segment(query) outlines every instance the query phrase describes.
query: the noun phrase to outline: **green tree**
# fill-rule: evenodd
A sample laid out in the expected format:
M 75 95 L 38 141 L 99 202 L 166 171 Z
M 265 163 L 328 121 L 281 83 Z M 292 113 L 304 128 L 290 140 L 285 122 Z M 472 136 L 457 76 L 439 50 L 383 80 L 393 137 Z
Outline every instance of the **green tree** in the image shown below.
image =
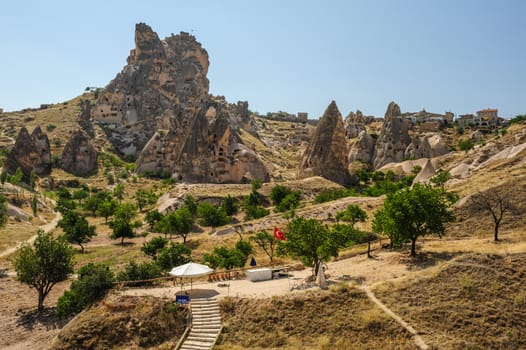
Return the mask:
M 392 246 L 399 246 L 402 242 L 411 241 L 411 256 L 416 256 L 416 242 L 418 238 L 430 234 L 435 234 L 441 237 L 445 231 L 445 224 L 454 221 L 454 215 L 449 209 L 452 204 L 450 200 L 440 189 L 436 189 L 428 185 L 415 184 L 412 189 L 405 189 L 388 195 L 383 207 L 375 215 L 373 222 L 373 230 L 376 232 L 385 233 L 391 240 Z
M 295 191 L 286 195 L 280 202 L 277 206 L 276 208 L 278 212 L 283 212 L 287 211 L 294 210 L 298 207 L 300 199 L 301 199 L 301 194 L 299 191 Z
M 22 168 L 18 167 L 14 175 L 10 176 L 9 180 L 11 184 L 17 187 L 20 186 L 21 182 L 23 178 L 23 174 L 21 169 Z M 17 199 L 19 196 L 19 189 L 18 188 L 16 189 Z
M 168 244 L 168 240 L 162 237 L 157 236 L 153 238 L 149 241 L 142 244 L 144 245 L 141 247 L 141 251 L 145 254 L 149 256 L 153 259 L 156 260 L 158 253 Z
M 191 231 L 193 227 L 195 219 L 194 218 L 190 211 L 187 207 L 182 207 L 176 211 L 176 220 L 177 224 L 176 229 L 176 234 L 183 238 L 183 243 L 186 244 L 187 236 Z
M 96 212 L 96 214 L 105 218 L 105 222 L 107 225 L 108 221 L 108 218 L 114 214 L 117 208 L 118 204 L 116 201 L 112 200 L 107 200 L 98 204 Z
M 461 151 L 467 151 L 473 148 L 474 147 L 474 143 L 473 142 L 471 139 L 465 139 L 467 140 L 463 140 L 459 141 L 458 146 Z
M 239 210 L 239 205 L 237 199 L 229 195 L 228 195 L 223 199 L 222 206 L 224 208 L 225 212 L 228 216 L 232 216 L 237 214 Z
M 451 175 L 449 171 L 441 169 L 439 169 L 436 173 L 430 180 L 430 181 L 434 186 L 439 188 L 444 191 L 445 189 L 445 184 L 450 178 L 451 180 Z
M 32 288 L 36 289 L 38 293 L 38 312 L 41 313 L 43 309 L 44 300 L 54 286 L 59 282 L 66 280 L 69 274 L 73 272 L 73 252 L 66 242 L 62 238 L 54 239 L 51 233 L 46 233 L 39 231 L 33 245 L 23 244 L 13 262 L 14 267 L 17 274 L 17 280 L 28 285 Z
M 120 204 L 124 197 L 124 186 L 122 183 L 118 183 L 120 184 L 116 185 L 113 191 L 113 193 L 114 197 L 118 199 L 118 200 Z
M 154 227 L 154 231 L 162 233 L 166 236 L 168 233 L 170 236 L 170 240 L 172 240 L 172 236 L 173 234 L 177 234 L 178 230 L 178 220 L 176 212 L 171 212 L 167 214 L 160 220 L 160 221 L 156 223 Z
M 136 192 L 134 197 L 135 199 L 140 212 L 142 212 L 143 208 L 148 204 L 148 194 L 145 190 L 141 189 L 138 189 Z
M 110 236 L 111 239 L 121 239 L 121 245 L 124 245 L 124 238 L 133 238 L 136 236 L 135 229 L 141 226 L 141 221 L 136 221 L 132 222 L 132 220 L 137 214 L 136 209 L 131 203 L 125 203 L 117 207 L 113 219 L 109 225 L 113 230 Z
M 186 195 L 184 198 L 183 205 L 181 206 L 188 208 L 193 217 L 197 216 L 198 212 L 198 206 L 194 198 L 190 195 Z
M 125 269 L 118 274 L 117 279 L 119 281 L 137 281 L 148 280 L 156 278 L 161 277 L 162 273 L 161 267 L 154 261 L 145 261 L 139 264 L 137 264 L 134 260 L 126 265 Z
M 172 242 L 167 246 L 165 247 L 159 252 L 156 260 L 159 266 L 164 270 L 169 270 L 176 266 L 182 265 L 191 261 L 191 249 L 184 244 L 181 244 L 177 242 Z
M 274 252 L 278 242 L 276 238 L 271 234 L 265 231 L 261 231 L 250 237 L 249 240 L 254 243 L 262 249 L 269 258 L 271 264 L 273 264 Z
M 292 191 L 289 187 L 281 185 L 277 185 L 273 187 L 271 191 L 270 196 L 272 203 L 274 206 L 278 206 L 286 196 L 292 193 Z
M 205 201 L 204 201 L 199 204 L 198 209 L 198 214 L 201 219 L 201 225 L 205 226 L 209 226 L 213 228 L 224 225 L 230 222 L 230 218 L 227 215 L 224 208 L 220 206 L 218 207 L 211 204 Z
M 63 229 L 65 239 L 70 243 L 79 245 L 83 254 L 84 252 L 84 248 L 83 244 L 88 243 L 92 237 L 96 235 L 94 225 L 89 225 L 88 221 L 82 216 L 78 214 L 73 211 L 65 211 L 62 218 L 58 223 L 57 226 Z
M 354 228 L 355 223 L 360 222 L 365 222 L 368 216 L 367 216 L 366 212 L 357 205 L 349 204 L 344 211 L 337 212 L 335 217 L 337 221 L 343 221 L 350 222 L 352 228 Z
M 146 213 L 144 218 L 147 223 L 149 224 L 150 230 L 154 230 L 155 225 L 163 219 L 164 215 L 157 210 L 155 209 L 154 209 L 147 212 Z
M 313 274 L 317 275 L 319 266 L 323 261 L 327 261 L 331 256 L 335 256 L 341 248 L 346 247 L 347 241 L 341 237 L 334 237 L 328 227 L 321 222 L 315 219 L 306 219 L 303 217 L 297 217 L 288 224 L 288 230 L 285 241 L 279 241 L 277 250 L 280 255 L 288 255 L 301 261 L 307 266 L 313 267 Z
M 56 311 L 59 318 L 62 318 L 79 313 L 86 307 L 103 298 L 109 289 L 113 287 L 114 276 L 110 269 L 106 265 L 89 263 L 78 270 L 78 279 L 73 281 L 69 290 L 67 291 L 58 299 Z
M 211 254 L 205 254 L 203 257 L 203 261 L 213 268 L 223 268 L 229 270 L 235 267 L 241 268 L 245 266 L 248 256 L 244 254 L 242 250 L 236 249 L 238 248 L 229 249 L 225 247 L 215 247 Z
M 0 196 L 0 228 L 5 227 L 8 221 L 8 213 L 7 200 L 5 196 L 1 195 Z
M 79 204 L 82 204 L 82 201 L 88 197 L 89 196 L 88 192 L 86 188 L 81 188 L 81 189 L 74 191 L 71 197 L 73 199 L 77 200 Z

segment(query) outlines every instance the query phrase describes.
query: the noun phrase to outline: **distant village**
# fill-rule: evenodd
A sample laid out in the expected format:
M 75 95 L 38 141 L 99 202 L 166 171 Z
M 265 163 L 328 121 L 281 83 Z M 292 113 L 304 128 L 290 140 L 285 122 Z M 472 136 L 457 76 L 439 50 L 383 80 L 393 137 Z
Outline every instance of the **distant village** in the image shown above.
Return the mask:
M 403 113 L 401 117 L 406 121 L 408 128 L 424 132 L 432 132 L 440 129 L 449 127 L 468 128 L 485 132 L 507 125 L 508 120 L 498 116 L 498 109 L 483 109 L 476 112 L 476 114 L 464 114 L 456 116 L 451 112 L 446 112 L 443 114 L 429 112 L 424 109 L 418 112 L 409 112 Z M 260 117 L 272 120 L 302 123 L 316 124 L 317 120 L 308 119 L 308 113 L 304 112 L 300 112 L 293 114 L 282 111 L 272 113 L 270 112 L 265 115 L 258 115 Z M 381 121 L 384 119 L 372 116 L 363 116 L 361 112 L 357 111 L 356 113 L 352 112 L 348 115 L 346 119 L 350 117 L 358 120 L 365 124 L 375 121 Z

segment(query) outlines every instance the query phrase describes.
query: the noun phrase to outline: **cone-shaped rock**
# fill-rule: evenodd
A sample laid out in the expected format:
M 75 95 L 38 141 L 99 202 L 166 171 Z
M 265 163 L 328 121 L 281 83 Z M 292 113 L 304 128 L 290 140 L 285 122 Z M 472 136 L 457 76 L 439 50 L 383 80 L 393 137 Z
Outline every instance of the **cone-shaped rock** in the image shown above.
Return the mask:
M 76 130 L 72 135 L 65 146 L 61 158 L 61 165 L 64 170 L 77 176 L 86 176 L 94 173 L 97 169 L 97 156 L 98 154 L 95 148 L 91 143 L 88 135 L 80 130 Z
M 411 141 L 406 123 L 406 122 L 401 115 L 400 107 L 395 102 L 391 102 L 388 107 L 384 117 L 384 120 L 379 137 L 376 141 L 375 154 L 373 157 L 373 165 L 375 169 L 377 169 L 386 164 L 392 162 L 399 162 L 403 160 L 405 151 Z
M 22 127 L 17 137 L 15 144 L 6 158 L 5 167 L 9 173 L 15 173 L 18 167 L 20 167 L 25 177 L 29 177 L 32 170 L 39 176 L 48 174 L 51 169 L 51 157 L 49 141 L 46 134 L 44 134 L 38 125 L 30 135 L 25 127 Z
M 345 136 L 345 130 L 342 117 L 334 101 L 332 101 L 319 121 L 311 141 L 307 147 L 302 157 L 298 174 L 299 179 L 314 176 L 320 176 L 340 184 L 345 185 L 349 184 L 350 180 L 347 157 L 348 155 L 347 144 Z

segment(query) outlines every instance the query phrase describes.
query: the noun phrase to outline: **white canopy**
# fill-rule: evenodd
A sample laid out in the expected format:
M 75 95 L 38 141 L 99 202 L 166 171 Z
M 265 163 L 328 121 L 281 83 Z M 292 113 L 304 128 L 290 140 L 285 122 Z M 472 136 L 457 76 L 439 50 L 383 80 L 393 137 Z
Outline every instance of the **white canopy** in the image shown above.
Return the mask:
M 190 277 L 190 278 L 194 277 L 205 276 L 210 274 L 215 271 L 209 267 L 205 265 L 200 264 L 191 262 L 174 268 L 169 272 L 170 275 L 178 277 Z

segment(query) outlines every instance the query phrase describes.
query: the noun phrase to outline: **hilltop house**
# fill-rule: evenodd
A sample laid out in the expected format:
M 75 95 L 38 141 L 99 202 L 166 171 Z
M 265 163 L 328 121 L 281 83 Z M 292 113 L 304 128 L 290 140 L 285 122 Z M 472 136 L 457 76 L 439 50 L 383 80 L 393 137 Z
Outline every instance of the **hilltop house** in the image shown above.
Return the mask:
M 436 131 L 442 126 L 449 125 L 453 125 L 454 114 L 451 112 L 446 112 L 444 115 L 442 114 L 428 112 L 424 109 L 418 112 L 409 112 L 402 115 L 407 122 L 408 120 L 408 127 L 418 126 L 421 131 Z
M 498 117 L 498 109 L 484 109 L 476 112 L 476 115 L 470 114 L 460 115 L 457 120 L 458 126 L 463 128 L 467 127 L 471 127 L 475 128 L 479 130 L 487 130 L 494 129 L 501 124 L 501 118 Z

